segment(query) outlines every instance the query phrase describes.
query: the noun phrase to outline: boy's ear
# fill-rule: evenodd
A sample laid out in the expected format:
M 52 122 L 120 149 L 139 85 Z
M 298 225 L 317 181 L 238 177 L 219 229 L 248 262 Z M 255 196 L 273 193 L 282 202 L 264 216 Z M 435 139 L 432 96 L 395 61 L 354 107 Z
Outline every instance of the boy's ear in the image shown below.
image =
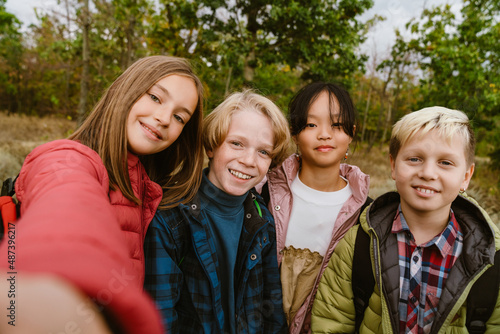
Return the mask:
M 464 178 L 461 189 L 465 191 L 468 187 L 470 181 L 474 172 L 475 168 L 475 164 L 473 163 L 466 171 Z
M 212 159 L 213 157 L 213 151 L 211 150 L 206 150 L 206 154 L 209 159 Z
M 394 181 L 395 179 L 395 160 L 392 155 L 388 156 L 390 157 L 391 173 L 391 176 Z

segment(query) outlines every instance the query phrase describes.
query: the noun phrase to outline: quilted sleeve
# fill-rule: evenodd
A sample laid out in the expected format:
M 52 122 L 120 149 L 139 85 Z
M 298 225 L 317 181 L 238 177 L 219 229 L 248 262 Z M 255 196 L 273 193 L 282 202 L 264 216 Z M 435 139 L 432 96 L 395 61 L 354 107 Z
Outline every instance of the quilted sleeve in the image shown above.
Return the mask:
M 353 301 L 352 282 L 352 266 L 354 246 L 358 225 L 354 225 L 347 233 L 337 246 L 321 279 L 313 305 L 311 323 L 312 333 L 354 333 L 355 327 L 355 310 Z
M 16 260 L 15 269 L 21 278 L 23 272 L 30 273 L 50 274 L 63 279 L 88 296 L 89 302 L 93 302 L 127 333 L 163 333 L 160 318 L 151 300 L 143 291 L 136 272 L 132 268 L 129 258 L 127 245 L 108 198 L 108 178 L 106 170 L 97 153 L 86 146 L 70 140 L 60 140 L 37 147 L 26 159 L 16 185 L 16 194 L 21 203 L 21 216 L 15 227 Z M 0 249 L 0 256 L 6 258 L 7 244 L 3 242 Z M 6 268 L 6 261 L 0 261 L 0 267 Z

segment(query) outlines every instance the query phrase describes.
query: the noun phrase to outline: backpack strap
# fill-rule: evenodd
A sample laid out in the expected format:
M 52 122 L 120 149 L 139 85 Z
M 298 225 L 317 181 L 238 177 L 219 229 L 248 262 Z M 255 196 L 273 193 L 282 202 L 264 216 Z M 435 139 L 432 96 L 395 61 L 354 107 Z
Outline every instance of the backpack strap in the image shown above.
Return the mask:
M 370 255 L 370 236 L 359 226 L 356 237 L 353 259 L 352 272 L 352 288 L 354 297 L 355 315 L 355 333 L 358 333 L 367 306 L 374 289 L 375 281 L 372 270 L 372 265 Z
M 14 179 L 10 178 L 7 179 L 3 181 L 1 190 L 0 195 L 1 196 L 13 196 L 15 193 L 15 184 L 19 175 L 19 173 Z
M 9 223 L 13 223 L 17 219 L 19 215 L 19 205 L 17 201 L 11 196 L 15 196 L 15 183 L 18 177 L 17 175 L 15 179 L 9 178 L 3 181 L 1 190 L 0 195 L 0 243 L 3 238 L 4 234 L 8 232 L 9 227 Z
M 470 334 L 475 334 L 484 333 L 486 330 L 486 324 L 491 316 L 497 301 L 499 289 L 500 277 L 500 250 L 495 253 L 494 261 L 494 265 L 486 270 L 480 278 L 475 282 L 470 291 L 467 300 L 466 326 Z

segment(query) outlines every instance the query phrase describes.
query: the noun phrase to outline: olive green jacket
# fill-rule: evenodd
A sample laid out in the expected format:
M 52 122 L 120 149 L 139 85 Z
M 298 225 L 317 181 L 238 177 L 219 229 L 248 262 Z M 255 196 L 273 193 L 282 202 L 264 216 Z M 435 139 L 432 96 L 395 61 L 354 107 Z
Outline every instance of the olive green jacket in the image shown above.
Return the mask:
M 393 221 L 400 202 L 399 194 L 392 192 L 379 197 L 361 214 L 361 224 L 350 229 L 337 247 L 321 280 L 312 311 L 312 333 L 354 333 L 355 323 L 355 312 L 351 282 L 354 247 L 357 230 L 360 226 L 370 235 L 370 255 L 375 276 L 376 284 L 360 328 L 360 333 L 399 333 L 399 272 L 397 238 L 391 231 Z M 466 319 L 466 300 L 473 283 L 493 264 L 495 251 L 500 249 L 500 232 L 486 212 L 472 198 L 465 196 L 458 196 L 452 204 L 452 208 L 464 235 L 464 241 L 462 253 L 451 270 L 446 282 L 440 299 L 436 316 L 431 329 L 431 333 L 468 333 L 465 325 Z M 487 333 L 500 333 L 500 299 L 498 299 L 492 315 L 487 323 Z

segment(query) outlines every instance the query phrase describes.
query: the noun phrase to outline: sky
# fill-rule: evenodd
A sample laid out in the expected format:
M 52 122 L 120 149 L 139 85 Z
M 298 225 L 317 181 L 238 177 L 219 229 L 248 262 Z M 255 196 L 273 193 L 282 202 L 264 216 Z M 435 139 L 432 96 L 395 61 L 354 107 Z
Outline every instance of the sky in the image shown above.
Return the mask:
M 371 18 L 376 14 L 385 17 L 386 21 L 380 22 L 369 31 L 366 42 L 360 47 L 363 52 L 371 57 L 375 56 L 379 59 L 387 57 L 390 53 L 390 50 L 395 40 L 396 36 L 394 31 L 397 27 L 404 37 L 409 37 L 409 32 L 406 31 L 405 26 L 412 18 L 419 18 L 424 8 L 430 9 L 438 5 L 449 4 L 453 13 L 455 13 L 456 17 L 460 17 L 460 11 L 463 5 L 463 0 L 374 0 L 374 6 L 361 16 L 361 21 L 365 21 Z
M 404 28 L 405 24 L 411 19 L 415 17 L 419 17 L 424 7 L 428 8 L 447 3 L 451 5 L 454 13 L 459 14 L 463 0 L 374 0 L 374 6 L 360 17 L 361 21 L 365 21 L 377 14 L 385 17 L 386 20 L 377 24 L 368 34 L 367 39 L 361 47 L 361 51 L 371 57 L 375 56 L 379 59 L 384 58 L 389 55 L 391 47 L 395 39 L 394 29 L 398 27 L 405 37 Z M 57 6 L 57 0 L 7 0 L 6 5 L 7 11 L 12 13 L 26 25 L 35 21 L 34 7 L 44 10 Z

